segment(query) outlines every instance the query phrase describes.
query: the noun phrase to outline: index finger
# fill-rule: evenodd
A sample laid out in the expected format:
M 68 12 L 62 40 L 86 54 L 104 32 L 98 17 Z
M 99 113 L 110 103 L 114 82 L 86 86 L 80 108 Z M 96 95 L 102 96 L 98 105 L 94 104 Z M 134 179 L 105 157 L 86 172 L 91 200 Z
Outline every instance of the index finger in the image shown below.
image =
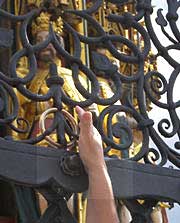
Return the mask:
M 84 111 L 81 107 L 77 106 L 76 107 L 76 111 L 80 120 L 80 128 L 88 128 L 93 125 L 92 119 L 92 115 L 91 112 Z

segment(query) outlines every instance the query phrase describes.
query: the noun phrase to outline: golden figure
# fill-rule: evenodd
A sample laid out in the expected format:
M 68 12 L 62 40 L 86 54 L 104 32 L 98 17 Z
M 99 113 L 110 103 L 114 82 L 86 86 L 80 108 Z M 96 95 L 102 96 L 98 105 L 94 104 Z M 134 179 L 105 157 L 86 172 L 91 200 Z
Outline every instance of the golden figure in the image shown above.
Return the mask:
M 61 60 L 52 44 L 50 43 L 45 49 L 39 52 L 37 56 L 38 68 L 37 72 L 34 78 L 27 87 L 30 91 L 36 94 L 40 94 L 42 95 L 46 94 L 49 89 L 47 86 L 46 81 L 49 76 L 49 63 L 56 63 L 59 76 L 64 79 L 63 91 L 73 100 L 80 101 L 84 100 L 83 96 L 79 93 L 74 84 L 72 76 L 72 71 L 62 66 Z M 39 119 L 43 112 L 52 107 L 53 103 L 51 100 L 46 102 L 36 102 L 25 99 L 22 95 L 18 95 L 21 109 L 21 116 L 28 120 L 31 127 L 31 135 L 27 135 L 23 136 L 24 134 L 20 135 L 20 138 L 25 138 L 35 136 L 40 133 L 38 130 Z M 61 17 L 60 17 L 55 21 L 50 21 L 51 14 L 43 11 L 40 15 L 32 25 L 32 31 L 33 37 L 36 43 L 40 43 L 46 40 L 49 33 L 49 26 L 50 22 L 51 22 L 54 30 L 58 36 L 62 47 L 64 44 L 62 36 L 63 28 L 63 23 Z M 17 70 L 20 76 L 25 76 L 28 70 L 20 65 Z M 86 80 L 80 75 L 80 80 L 83 86 L 86 86 Z M 72 113 L 73 108 L 68 108 L 65 104 L 63 107 L 68 110 Z

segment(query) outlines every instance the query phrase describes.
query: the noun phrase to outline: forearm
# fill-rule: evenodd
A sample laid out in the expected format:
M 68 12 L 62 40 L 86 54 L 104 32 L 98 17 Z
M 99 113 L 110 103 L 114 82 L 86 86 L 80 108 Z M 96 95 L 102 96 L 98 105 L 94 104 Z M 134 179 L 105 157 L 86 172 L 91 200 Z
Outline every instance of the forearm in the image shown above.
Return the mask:
M 116 210 L 113 194 L 111 182 L 108 173 L 105 166 L 102 169 L 93 171 L 89 173 L 89 187 L 88 196 L 87 217 L 87 223 L 109 223 L 109 222 L 113 223 L 117 223 L 119 222 Z
M 88 204 L 87 211 L 87 223 L 118 223 L 118 217 L 116 211 L 113 194 L 111 182 L 107 171 L 106 166 L 104 159 L 104 156 L 101 137 L 98 132 L 93 126 L 92 118 L 92 114 L 90 112 L 86 112 L 79 107 L 75 107 L 77 112 L 80 120 L 80 125 L 79 123 L 80 128 L 79 145 L 80 156 L 86 169 L 88 173 L 89 179 Z

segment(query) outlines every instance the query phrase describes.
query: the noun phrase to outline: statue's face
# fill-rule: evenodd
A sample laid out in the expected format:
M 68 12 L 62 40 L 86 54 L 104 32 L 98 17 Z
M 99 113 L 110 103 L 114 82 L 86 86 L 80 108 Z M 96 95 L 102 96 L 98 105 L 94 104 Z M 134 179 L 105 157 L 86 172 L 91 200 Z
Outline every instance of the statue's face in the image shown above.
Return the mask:
M 41 61 L 47 62 L 51 62 L 55 60 L 53 59 L 55 59 L 57 55 L 56 50 L 51 43 L 44 49 L 42 50 L 38 53 L 38 59 Z M 48 36 L 49 32 L 48 34 L 48 31 L 42 31 L 38 33 L 37 34 L 36 39 L 36 43 L 40 43 L 46 40 Z

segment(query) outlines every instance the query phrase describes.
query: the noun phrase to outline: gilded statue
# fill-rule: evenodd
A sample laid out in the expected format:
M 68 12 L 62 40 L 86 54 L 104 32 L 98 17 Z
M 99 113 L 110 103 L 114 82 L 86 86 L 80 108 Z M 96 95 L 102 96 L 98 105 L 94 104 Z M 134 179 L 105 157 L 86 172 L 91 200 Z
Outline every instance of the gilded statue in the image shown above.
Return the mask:
M 72 71 L 69 69 L 62 66 L 62 62 L 61 58 L 57 54 L 57 52 L 51 43 L 45 48 L 36 55 L 37 59 L 38 69 L 36 75 L 27 87 L 30 91 L 36 94 L 42 94 L 42 95 L 46 94 L 49 89 L 47 86 L 46 81 L 49 76 L 49 66 L 51 62 L 56 63 L 59 76 L 63 78 L 64 82 L 63 87 L 64 92 L 73 100 L 80 101 L 84 100 L 83 96 L 79 93 L 74 84 L 72 76 Z M 43 112 L 52 107 L 52 101 L 42 102 L 33 102 L 25 98 L 19 94 L 18 94 L 21 110 L 21 114 L 18 116 L 23 116 L 29 123 L 31 128 L 30 135 L 25 135 L 23 134 L 18 137 L 22 138 L 33 137 L 39 135 L 38 126 L 39 119 Z M 40 43 L 46 40 L 48 36 L 49 32 L 49 26 L 50 22 L 51 22 L 53 28 L 59 40 L 62 47 L 64 47 L 64 42 L 62 36 L 63 28 L 63 24 L 61 16 L 55 21 L 52 22 L 50 20 L 51 16 L 48 12 L 42 12 L 38 18 L 33 22 L 32 27 L 32 35 L 36 44 Z M 17 70 L 17 71 L 21 77 L 26 75 L 27 71 L 26 67 L 20 65 Z M 80 80 L 83 85 L 87 85 L 85 78 L 80 75 Z M 73 113 L 72 108 L 68 108 L 64 103 L 63 108 Z

